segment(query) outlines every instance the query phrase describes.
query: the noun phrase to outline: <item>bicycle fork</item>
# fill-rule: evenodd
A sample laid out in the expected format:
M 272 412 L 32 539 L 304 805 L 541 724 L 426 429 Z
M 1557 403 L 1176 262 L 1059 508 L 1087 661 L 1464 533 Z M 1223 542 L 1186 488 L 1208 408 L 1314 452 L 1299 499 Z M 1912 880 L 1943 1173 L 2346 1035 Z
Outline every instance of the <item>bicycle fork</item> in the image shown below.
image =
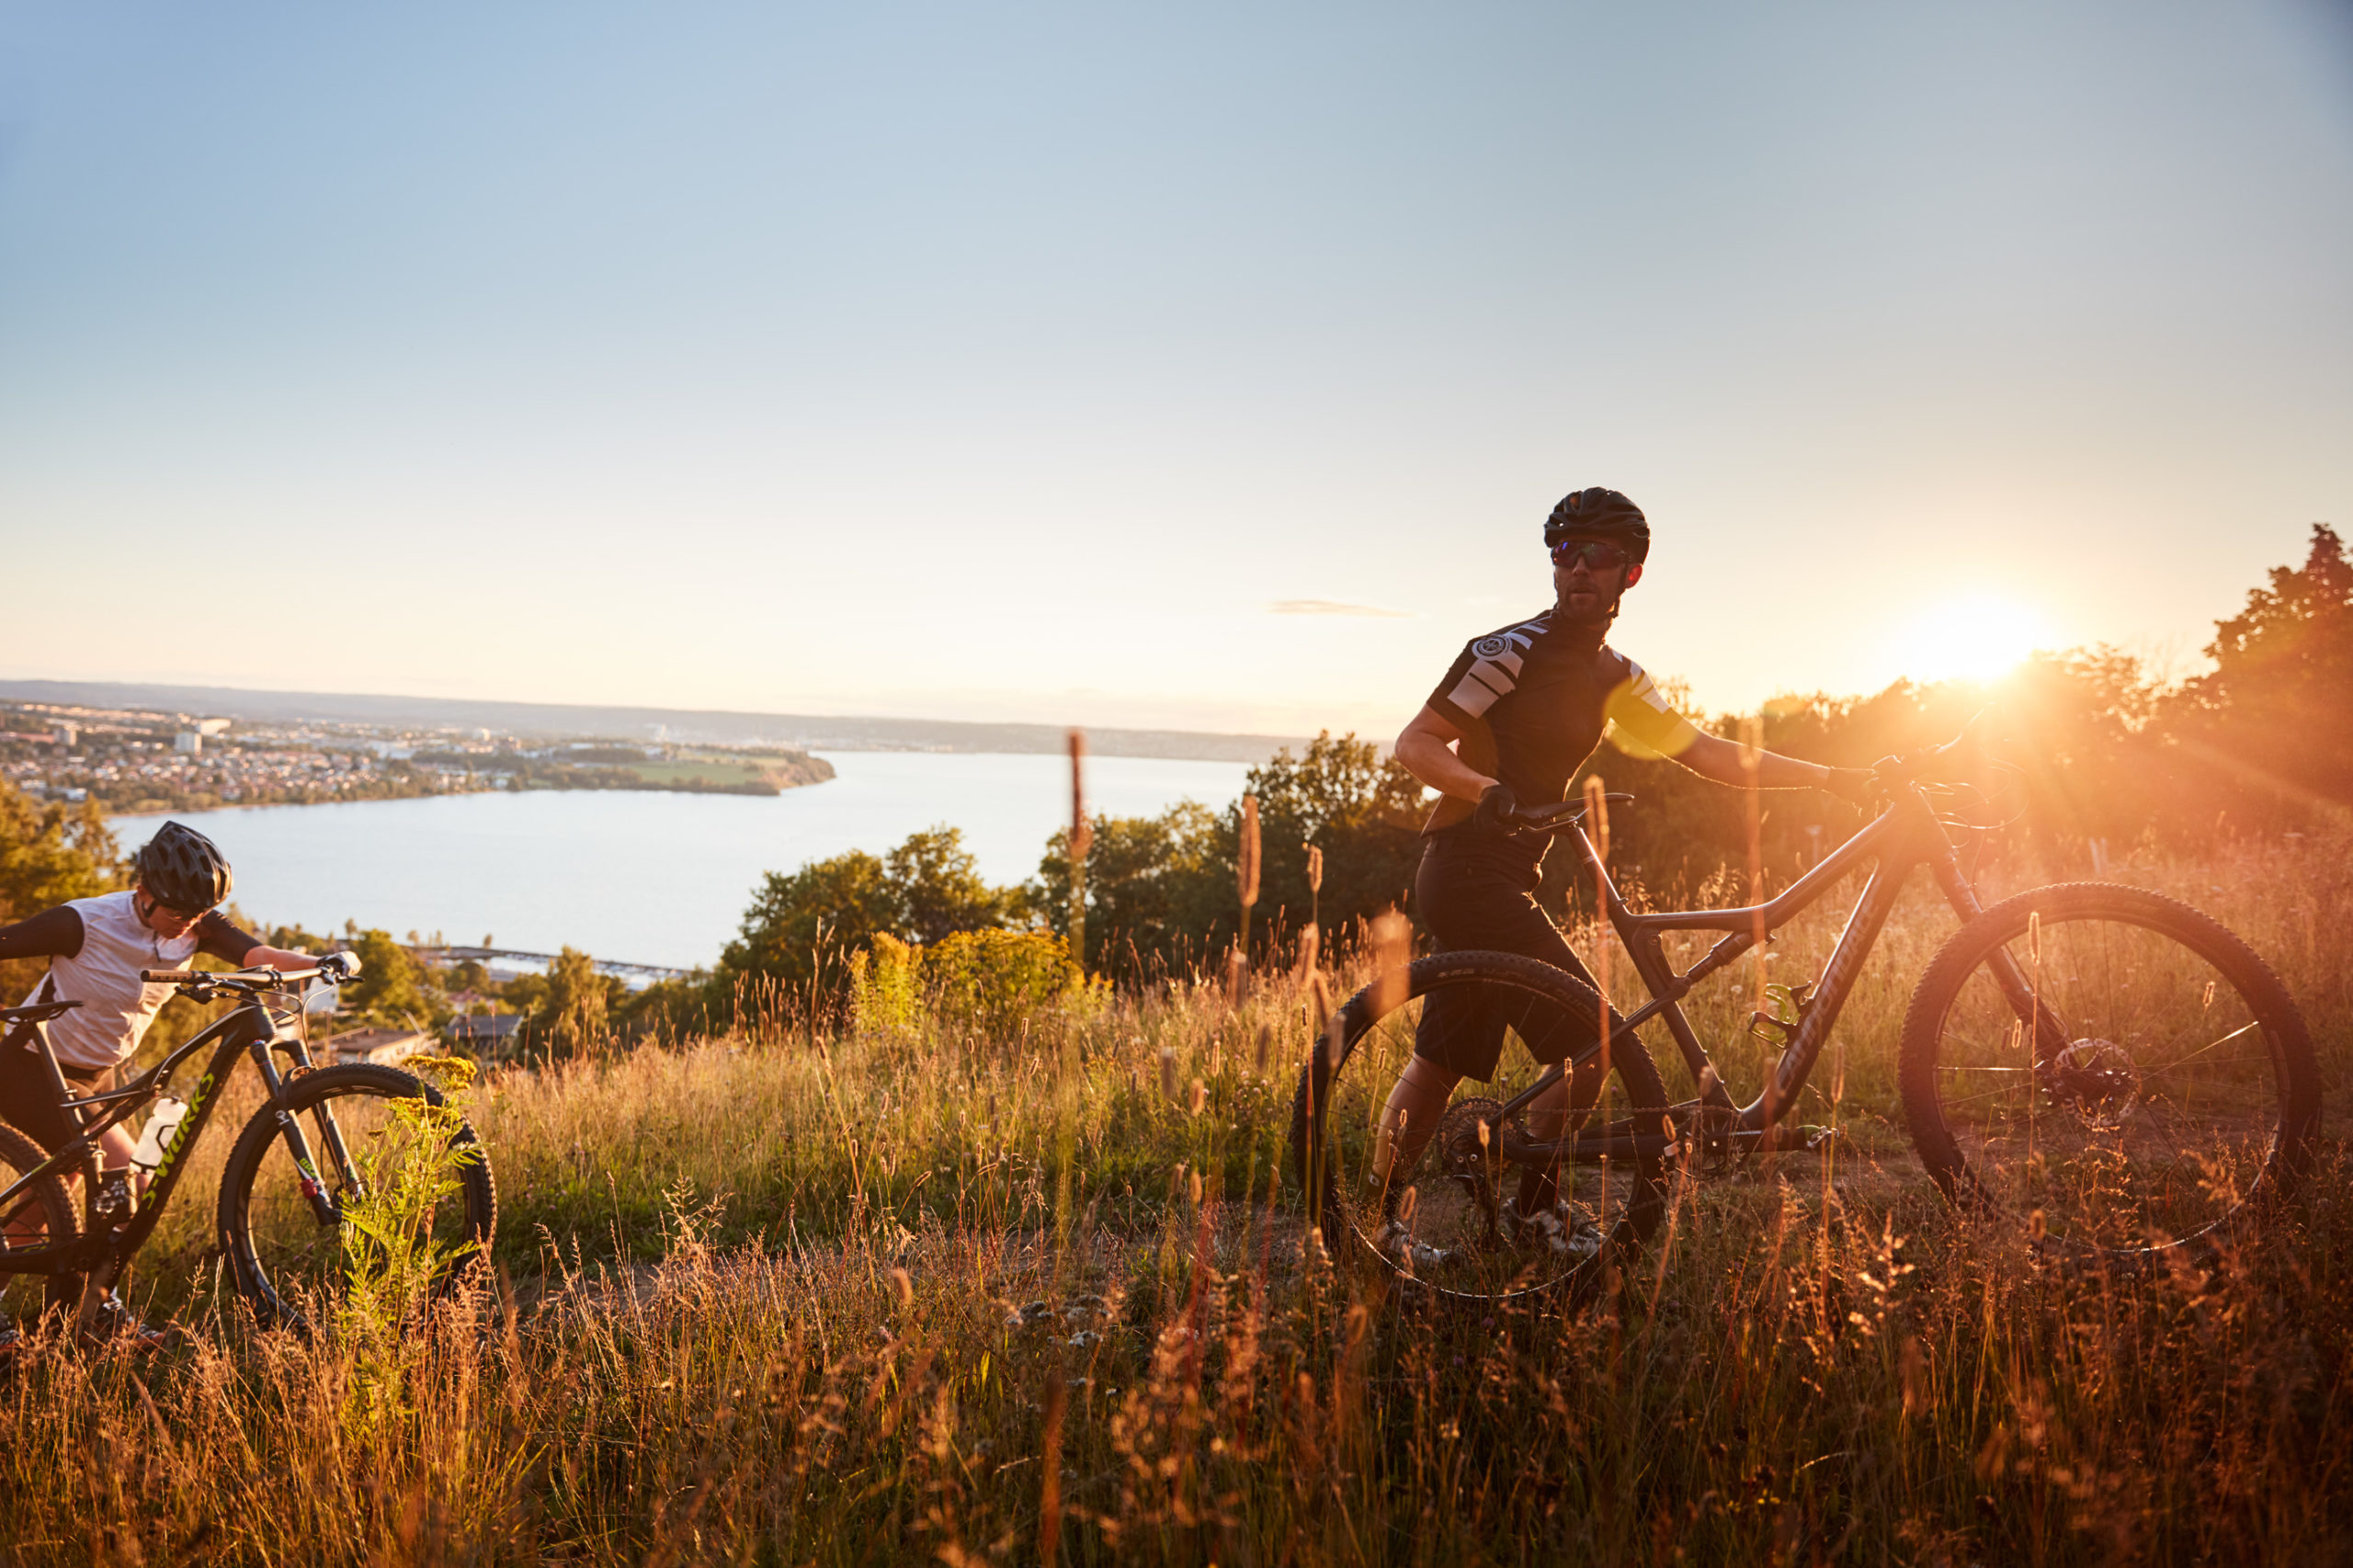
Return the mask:
M 309 1139 L 297 1117 L 286 1107 L 283 1082 L 270 1058 L 270 1040 L 255 1044 L 253 1055 L 270 1095 L 274 1118 L 300 1178 L 301 1188 L 318 1223 L 324 1227 L 338 1223 L 340 1216 L 339 1194 L 364 1195 L 364 1186 L 330 1105 L 322 1101 L 313 1113 L 341 1187 L 331 1192 L 318 1169 Z M 306 1054 L 298 1051 L 298 1065 L 307 1066 Z

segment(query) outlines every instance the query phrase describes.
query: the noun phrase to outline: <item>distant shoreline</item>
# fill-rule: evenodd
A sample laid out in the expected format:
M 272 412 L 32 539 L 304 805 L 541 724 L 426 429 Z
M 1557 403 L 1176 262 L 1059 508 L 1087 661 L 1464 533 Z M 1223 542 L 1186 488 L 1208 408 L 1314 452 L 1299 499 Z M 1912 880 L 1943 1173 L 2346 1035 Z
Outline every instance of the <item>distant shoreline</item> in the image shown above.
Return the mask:
M 367 694 L 309 693 L 136 683 L 0 679 L 0 699 L 295 724 L 308 722 L 434 729 L 482 728 L 521 735 L 606 736 L 640 744 L 649 741 L 735 746 L 775 744 L 807 751 L 928 751 L 1017 755 L 1058 754 L 1065 748 L 1068 726 L 1054 724 L 789 714 L 638 707 L 509 702 Z M 1265 763 L 1279 749 L 1304 747 L 1306 736 L 1081 725 L 1093 755 L 1180 760 Z
M 195 814 L 231 811 L 271 809 L 312 809 L 320 807 L 400 803 L 409 801 L 503 795 L 575 794 L 648 794 L 727 796 L 748 800 L 769 800 L 788 791 L 763 793 L 727 789 L 697 790 L 651 786 L 637 790 L 615 789 L 542 787 L 518 790 L 499 789 L 436 791 L 397 796 L 371 796 L 309 801 L 225 801 L 200 807 L 171 807 L 152 811 L 103 812 L 108 822 L 169 818 L 177 814 Z M 815 788 L 835 780 L 825 778 L 790 786 L 790 790 Z

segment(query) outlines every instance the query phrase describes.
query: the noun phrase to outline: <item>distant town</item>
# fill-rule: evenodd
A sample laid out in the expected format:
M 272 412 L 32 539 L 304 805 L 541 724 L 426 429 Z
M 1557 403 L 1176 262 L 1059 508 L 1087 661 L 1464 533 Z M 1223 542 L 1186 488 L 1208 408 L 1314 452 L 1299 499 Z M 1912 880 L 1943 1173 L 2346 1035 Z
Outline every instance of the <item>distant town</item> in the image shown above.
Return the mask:
M 1066 745 L 1067 728 L 1060 723 L 987 722 L 885 717 L 601 706 L 20 678 L 0 680 L 0 703 L 52 710 L 78 708 L 208 715 L 233 719 L 242 733 L 262 729 L 442 737 L 489 733 L 530 748 L 601 737 L 701 748 L 727 755 L 874 750 L 1060 755 Z M 1087 747 L 1096 756 L 1263 763 L 1282 747 L 1299 748 L 1306 736 L 1086 726 Z
M 794 747 L 673 744 L 658 734 L 651 743 L 594 735 L 523 737 L 482 726 L 420 726 L 318 720 L 271 722 L 161 709 L 17 701 L 0 703 L 0 776 L 37 800 L 96 803 L 110 813 L 197 811 L 228 806 L 392 799 L 479 791 L 536 790 L 639 790 L 767 795 L 833 778 L 832 765 Z

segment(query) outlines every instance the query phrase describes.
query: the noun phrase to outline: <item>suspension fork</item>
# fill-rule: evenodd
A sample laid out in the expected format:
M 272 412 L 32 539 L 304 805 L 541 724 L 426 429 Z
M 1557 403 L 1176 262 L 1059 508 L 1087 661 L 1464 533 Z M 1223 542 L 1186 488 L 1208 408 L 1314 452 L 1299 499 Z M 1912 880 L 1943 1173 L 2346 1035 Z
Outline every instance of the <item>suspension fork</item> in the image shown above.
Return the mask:
M 284 1083 L 271 1057 L 272 1041 L 265 1038 L 251 1046 L 252 1056 L 269 1093 L 272 1112 L 301 1180 L 301 1188 L 318 1223 L 325 1227 L 339 1221 L 339 1201 L 321 1176 L 309 1140 L 295 1114 L 285 1105 Z M 329 1103 L 322 1102 L 314 1110 L 317 1125 L 340 1183 L 339 1191 L 359 1195 L 364 1189 Z
M 2038 1063 L 2048 1063 L 2066 1045 L 2069 1032 L 2064 1023 L 2038 994 L 2030 975 L 2004 944 L 1989 955 L 1988 969 L 2018 1020 L 2033 1028 L 2036 1039 L 2035 1057 Z M 1964 925 L 1984 913 L 1984 907 L 1961 865 L 1958 853 L 1947 840 L 1929 862 L 1940 890 Z

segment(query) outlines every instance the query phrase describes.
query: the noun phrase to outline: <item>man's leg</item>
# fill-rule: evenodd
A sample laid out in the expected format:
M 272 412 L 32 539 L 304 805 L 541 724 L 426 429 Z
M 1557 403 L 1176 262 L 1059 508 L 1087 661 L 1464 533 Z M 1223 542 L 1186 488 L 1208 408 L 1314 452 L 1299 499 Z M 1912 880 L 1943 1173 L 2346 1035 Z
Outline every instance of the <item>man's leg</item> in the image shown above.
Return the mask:
M 1489 899 L 1480 913 L 1474 945 L 1535 959 L 1563 971 L 1591 987 L 1594 978 L 1533 899 L 1522 894 L 1512 900 Z M 1592 1044 L 1584 1025 L 1553 1009 L 1505 1006 L 1488 1026 L 1499 1038 L 1506 1022 L 1538 1062 L 1547 1063 L 1574 1059 Z M 1597 1072 L 1567 1075 L 1528 1106 L 1525 1114 L 1527 1130 L 1531 1140 L 1547 1143 L 1565 1136 L 1574 1111 L 1591 1103 L 1600 1086 Z M 1524 1215 L 1547 1210 L 1557 1201 L 1559 1161 L 1522 1169 L 1513 1205 Z
M 1410 1175 L 1436 1132 L 1460 1076 L 1418 1052 L 1410 1058 L 1388 1096 L 1381 1118 L 1371 1180 L 1381 1189 L 1385 1202 L 1392 1173 Z

